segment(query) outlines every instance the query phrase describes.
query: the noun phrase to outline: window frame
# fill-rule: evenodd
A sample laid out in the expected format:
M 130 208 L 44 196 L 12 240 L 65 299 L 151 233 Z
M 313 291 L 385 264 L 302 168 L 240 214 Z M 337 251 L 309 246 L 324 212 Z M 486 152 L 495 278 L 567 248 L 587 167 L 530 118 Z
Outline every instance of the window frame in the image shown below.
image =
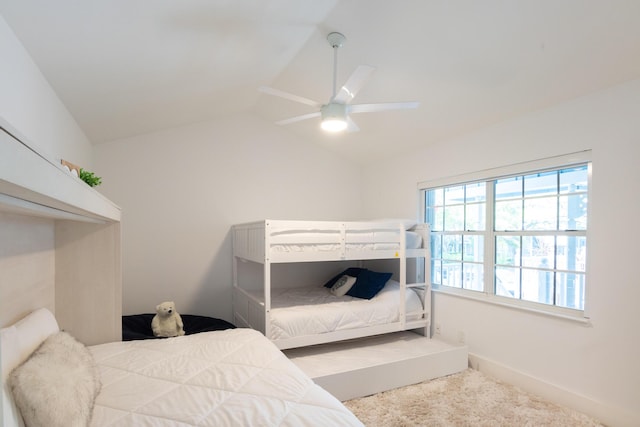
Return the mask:
M 480 291 L 435 284 L 431 284 L 434 291 L 522 310 L 589 323 L 588 311 L 591 282 L 589 272 L 589 261 L 585 261 L 585 268 L 584 272 L 585 282 L 583 309 L 572 308 L 515 298 L 497 295 L 495 291 L 495 238 L 504 232 L 493 230 L 495 197 L 492 181 L 513 176 L 522 176 L 552 170 L 565 169 L 585 164 L 587 168 L 587 197 L 589 201 L 587 205 L 587 222 L 590 215 L 592 200 L 592 167 L 591 150 L 584 151 L 492 168 L 466 174 L 419 182 L 417 186 L 420 204 L 419 213 L 422 219 L 426 219 L 426 196 L 429 189 L 448 187 L 484 182 L 486 186 L 485 215 L 485 230 L 480 232 L 465 230 L 456 234 L 483 234 L 484 238 L 484 289 Z M 583 232 L 586 242 L 587 259 L 590 252 L 589 226 Z M 577 234 L 567 230 L 550 231 L 549 235 L 559 236 Z M 528 235 L 527 230 L 520 230 L 519 235 Z

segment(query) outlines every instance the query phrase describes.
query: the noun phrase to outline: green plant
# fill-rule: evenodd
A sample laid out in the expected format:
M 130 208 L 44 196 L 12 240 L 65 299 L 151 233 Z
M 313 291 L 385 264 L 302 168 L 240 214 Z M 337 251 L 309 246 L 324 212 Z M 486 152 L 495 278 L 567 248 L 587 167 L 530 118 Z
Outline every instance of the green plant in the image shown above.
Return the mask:
M 85 170 L 84 169 L 80 169 L 80 173 L 79 175 L 80 179 L 81 179 L 90 186 L 93 187 L 101 184 L 101 178 L 97 176 L 93 173 Z

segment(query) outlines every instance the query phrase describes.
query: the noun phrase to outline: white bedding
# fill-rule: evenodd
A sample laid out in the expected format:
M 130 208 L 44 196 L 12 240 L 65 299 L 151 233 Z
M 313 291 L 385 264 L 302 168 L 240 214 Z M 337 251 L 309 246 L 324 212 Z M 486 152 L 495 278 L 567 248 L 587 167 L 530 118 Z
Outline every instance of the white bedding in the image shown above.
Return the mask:
M 148 340 L 110 343 L 90 347 L 102 375 L 102 390 L 98 396 L 91 425 L 96 426 L 336 426 L 362 426 L 361 422 L 335 398 L 317 385 L 291 362 L 269 341 L 260 333 L 249 329 L 232 329 L 159 340 Z
M 397 322 L 399 317 L 400 284 L 394 280 L 389 280 L 381 292 L 370 300 L 347 296 L 339 297 L 333 295 L 327 287 L 310 287 L 286 289 L 271 289 L 271 339 L 284 339 L 307 335 L 314 335 L 336 331 Z M 405 295 L 408 320 L 421 319 L 423 308 L 421 300 L 417 293 L 410 289 L 406 289 Z M 256 293 L 257 298 L 262 296 Z
M 342 247 L 340 243 L 319 243 L 326 237 L 327 233 L 319 232 L 302 232 L 294 230 L 293 231 L 279 234 L 281 236 L 287 234 L 297 242 L 293 243 L 271 244 L 271 250 L 278 252 L 309 252 L 338 251 Z M 361 242 L 348 242 L 344 245 L 347 250 L 357 251 L 374 250 L 392 250 L 399 249 L 398 238 L 398 234 L 393 232 L 373 232 L 369 233 L 361 233 L 358 237 Z M 422 238 L 418 233 L 412 232 L 406 232 L 406 249 L 416 249 L 422 247 Z M 368 243 L 367 241 L 376 242 L 374 243 Z

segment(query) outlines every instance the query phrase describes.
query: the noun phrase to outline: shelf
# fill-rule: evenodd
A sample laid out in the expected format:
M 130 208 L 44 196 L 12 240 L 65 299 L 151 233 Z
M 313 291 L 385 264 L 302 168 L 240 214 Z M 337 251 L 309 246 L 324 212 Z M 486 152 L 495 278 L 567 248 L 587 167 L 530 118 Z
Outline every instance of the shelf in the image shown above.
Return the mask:
M 61 165 L 40 153 L 0 117 L 0 196 L 0 211 L 60 219 L 69 219 L 82 221 L 119 222 L 121 217 L 121 211 L 119 207 L 78 178 L 65 171 Z

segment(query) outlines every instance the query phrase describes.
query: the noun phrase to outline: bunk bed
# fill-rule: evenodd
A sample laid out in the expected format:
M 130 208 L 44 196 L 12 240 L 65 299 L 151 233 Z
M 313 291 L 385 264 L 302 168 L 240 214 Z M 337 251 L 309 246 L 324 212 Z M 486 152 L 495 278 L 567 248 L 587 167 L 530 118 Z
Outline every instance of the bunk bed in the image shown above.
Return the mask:
M 263 220 L 233 225 L 233 321 L 237 326 L 253 328 L 261 332 L 281 349 L 293 348 L 407 330 L 414 330 L 429 337 L 431 299 L 428 225 L 398 220 L 338 222 L 334 221 L 309 221 Z M 342 296 L 333 295 L 329 289 L 338 279 L 352 272 L 357 278 L 354 289 L 362 279 L 358 272 L 364 271 L 378 279 L 383 275 L 392 276 L 374 296 L 349 294 Z M 272 275 L 275 266 L 291 267 L 304 263 L 326 263 L 326 271 L 295 285 L 279 283 Z M 380 265 L 381 263 L 392 268 L 391 273 L 365 267 Z

